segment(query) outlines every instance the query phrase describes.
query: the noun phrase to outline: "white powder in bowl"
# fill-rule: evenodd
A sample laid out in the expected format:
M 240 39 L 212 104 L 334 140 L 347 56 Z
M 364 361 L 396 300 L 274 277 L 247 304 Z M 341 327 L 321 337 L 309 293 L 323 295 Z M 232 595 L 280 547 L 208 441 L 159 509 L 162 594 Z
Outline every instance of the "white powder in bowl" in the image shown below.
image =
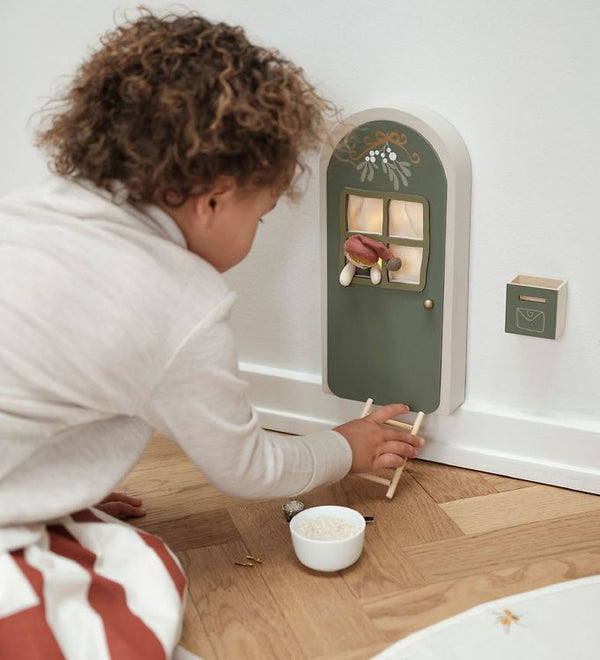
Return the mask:
M 295 532 L 299 535 L 312 540 L 338 540 L 350 537 L 361 531 L 358 523 L 341 518 L 332 516 L 318 516 L 307 520 L 298 524 L 295 528 Z

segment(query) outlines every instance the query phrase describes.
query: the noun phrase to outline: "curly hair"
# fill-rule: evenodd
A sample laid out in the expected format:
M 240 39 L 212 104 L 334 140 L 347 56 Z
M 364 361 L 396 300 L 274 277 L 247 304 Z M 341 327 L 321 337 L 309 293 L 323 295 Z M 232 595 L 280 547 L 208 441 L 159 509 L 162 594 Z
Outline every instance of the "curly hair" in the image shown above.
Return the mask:
M 127 201 L 134 204 L 160 202 L 172 207 L 182 205 L 190 195 L 208 191 L 219 176 L 231 176 L 240 188 L 256 189 L 267 186 L 293 197 L 298 187 L 291 183 L 294 172 L 307 170 L 301 154 L 318 148 L 326 134 L 325 115 L 336 110 L 332 104 L 321 97 L 305 78 L 302 70 L 273 50 L 250 44 L 242 28 L 209 21 L 193 13 L 159 17 L 144 8 L 136 20 L 128 21 L 100 38 L 102 47 L 81 64 L 65 93 L 46 106 L 45 124 L 38 131 L 36 144 L 49 153 L 51 169 L 62 176 L 88 179 L 105 190 L 125 189 Z

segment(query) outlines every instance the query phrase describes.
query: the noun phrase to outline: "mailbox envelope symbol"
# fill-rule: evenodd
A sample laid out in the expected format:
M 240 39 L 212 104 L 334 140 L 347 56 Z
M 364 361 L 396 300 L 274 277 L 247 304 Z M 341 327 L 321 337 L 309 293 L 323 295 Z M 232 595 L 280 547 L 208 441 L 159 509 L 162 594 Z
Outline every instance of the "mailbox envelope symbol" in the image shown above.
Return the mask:
M 544 332 L 545 326 L 545 315 L 544 311 L 517 307 L 516 313 L 517 327 L 522 330 L 529 332 L 533 332 L 540 333 Z

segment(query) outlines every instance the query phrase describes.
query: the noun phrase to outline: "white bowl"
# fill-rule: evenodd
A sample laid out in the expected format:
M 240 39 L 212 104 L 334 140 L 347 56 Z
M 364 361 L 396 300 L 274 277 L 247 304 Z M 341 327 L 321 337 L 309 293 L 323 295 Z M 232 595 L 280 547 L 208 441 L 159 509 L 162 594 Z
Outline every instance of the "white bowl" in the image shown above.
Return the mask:
M 328 572 L 341 570 L 350 566 L 356 562 L 361 555 L 364 543 L 365 523 L 364 516 L 354 509 L 340 506 L 329 505 L 308 508 L 295 515 L 289 523 L 293 546 L 297 557 L 302 564 L 314 570 Z M 306 522 L 319 517 L 335 518 L 352 523 L 359 529 L 352 535 L 337 539 L 326 540 L 306 538 L 297 532 Z

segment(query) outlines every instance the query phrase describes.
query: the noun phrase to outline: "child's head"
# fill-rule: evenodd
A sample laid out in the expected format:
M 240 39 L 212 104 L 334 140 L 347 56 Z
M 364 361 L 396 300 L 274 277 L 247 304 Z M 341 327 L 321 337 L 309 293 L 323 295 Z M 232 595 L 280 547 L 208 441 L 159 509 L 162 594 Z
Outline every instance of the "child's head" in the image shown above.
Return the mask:
M 103 36 L 101 48 L 82 63 L 73 81 L 49 117 L 50 123 L 39 133 L 38 144 L 49 152 L 53 169 L 63 176 L 83 177 L 108 190 L 125 186 L 128 201 L 138 204 L 157 202 L 167 206 L 179 206 L 192 195 L 206 193 L 220 176 L 231 177 L 240 189 L 258 190 L 268 187 L 280 194 L 287 190 L 298 166 L 302 171 L 301 153 L 318 147 L 324 133 L 323 113 L 332 108 L 305 79 L 301 70 L 274 51 L 250 44 L 241 28 L 211 22 L 194 14 L 158 17 L 145 10 L 140 17 Z

